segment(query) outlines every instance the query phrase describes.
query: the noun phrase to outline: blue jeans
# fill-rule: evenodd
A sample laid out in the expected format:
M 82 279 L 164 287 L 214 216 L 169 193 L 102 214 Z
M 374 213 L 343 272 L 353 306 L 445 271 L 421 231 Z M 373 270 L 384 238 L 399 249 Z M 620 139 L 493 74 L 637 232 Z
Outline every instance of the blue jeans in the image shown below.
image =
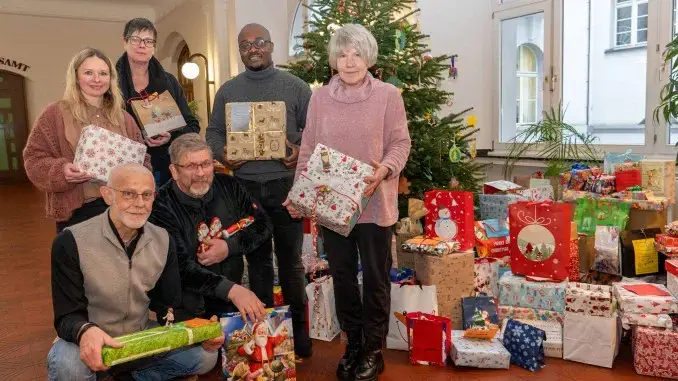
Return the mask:
M 144 366 L 139 369 L 131 371 L 132 376 L 136 381 L 169 380 L 178 377 L 204 374 L 210 372 L 216 364 L 218 352 L 206 352 L 200 344 L 171 351 L 163 355 L 155 356 L 152 361 L 144 361 Z M 48 381 L 97 381 L 97 374 L 88 368 L 80 359 L 80 350 L 78 345 L 58 338 L 49 352 L 47 360 L 48 372 Z M 115 370 L 114 366 L 111 371 Z

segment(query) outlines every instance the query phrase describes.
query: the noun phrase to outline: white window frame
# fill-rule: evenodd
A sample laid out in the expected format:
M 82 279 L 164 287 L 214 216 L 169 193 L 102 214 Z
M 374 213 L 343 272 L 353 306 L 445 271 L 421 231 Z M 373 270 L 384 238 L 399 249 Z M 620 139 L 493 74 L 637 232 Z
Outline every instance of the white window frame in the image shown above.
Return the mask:
M 648 9 L 649 7 L 648 0 L 626 0 L 622 3 L 617 2 L 620 0 L 614 0 L 613 10 L 614 14 L 613 21 L 613 28 L 614 32 L 612 37 L 613 39 L 612 43 L 615 48 L 621 48 L 646 45 L 647 41 L 638 42 L 638 32 L 645 29 L 649 34 L 649 29 L 647 28 L 639 29 L 638 26 L 638 8 L 640 4 L 648 4 Z M 631 39 L 629 43 L 625 44 L 619 44 L 616 37 L 621 33 L 627 33 L 618 31 L 618 10 L 621 8 L 631 7 L 631 14 L 630 18 L 631 22 L 631 28 L 629 32 L 631 35 Z M 648 10 L 648 26 L 649 27 L 649 8 Z M 622 20 L 628 20 L 627 18 Z
M 541 109 L 547 110 L 562 103 L 562 88 L 560 80 L 562 71 L 563 53 L 562 31 L 563 17 L 563 2 L 568 0 L 513 0 L 503 3 L 499 0 L 494 0 L 493 5 L 493 29 L 492 48 L 493 52 L 492 87 L 492 128 L 493 150 L 489 155 L 506 156 L 510 148 L 510 143 L 502 143 L 501 119 L 501 21 L 534 13 L 538 10 L 544 10 L 544 71 L 542 79 L 545 88 Z M 669 67 L 663 67 L 662 56 L 664 48 L 673 38 L 674 24 L 678 33 L 678 21 L 674 15 L 674 0 L 649 0 L 648 5 L 648 23 L 645 124 L 645 143 L 637 145 L 596 145 L 601 154 L 605 152 L 621 152 L 631 147 L 634 153 L 643 154 L 650 158 L 676 159 L 676 148 L 669 144 L 669 132 L 667 123 L 661 120 L 657 124 L 653 118 L 654 109 L 658 106 L 661 88 L 667 81 Z M 527 152 L 525 159 L 536 157 L 536 152 Z M 614 5 L 617 0 L 611 0 L 610 4 Z

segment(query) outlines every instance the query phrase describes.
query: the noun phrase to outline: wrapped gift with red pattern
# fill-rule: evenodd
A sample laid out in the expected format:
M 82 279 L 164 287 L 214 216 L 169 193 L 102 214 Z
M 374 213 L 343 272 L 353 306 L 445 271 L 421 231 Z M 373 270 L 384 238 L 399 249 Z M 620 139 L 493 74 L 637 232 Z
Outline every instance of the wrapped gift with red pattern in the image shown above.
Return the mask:
M 473 248 L 475 244 L 474 233 L 474 212 L 473 193 L 469 192 L 454 191 L 434 190 L 425 193 L 425 205 L 429 212 L 425 217 L 425 234 L 430 237 L 441 237 L 459 242 L 459 251 L 465 251 Z
M 409 359 L 412 364 L 419 365 L 427 365 L 446 366 L 451 347 L 451 322 L 449 318 L 418 312 L 406 313 L 408 332 Z
M 132 140 L 126 137 L 103 128 L 92 125 L 89 125 L 83 128 L 75 150 L 75 154 L 73 163 L 82 171 L 90 175 L 100 182 L 107 183 L 109 175 L 113 168 L 122 164 L 131 163 L 143 164 L 146 152 L 146 145 Z
M 635 370 L 638 374 L 666 378 L 678 379 L 678 361 L 676 361 L 678 354 L 678 332 L 672 330 L 659 328 L 650 327 L 636 326 L 633 331 L 633 359 Z
M 673 259 L 665 261 L 665 266 L 667 273 L 667 288 L 674 297 L 678 297 L 678 259 Z
M 564 203 L 556 203 L 548 202 L 519 202 L 509 206 L 511 269 L 514 274 L 546 278 L 557 280 L 565 280 L 570 274 L 572 205 Z
M 365 177 L 371 176 L 374 172 L 374 168 L 351 157 L 324 145 L 317 144 L 306 166 L 302 171 L 289 193 L 289 199 L 304 217 L 311 217 L 314 212 L 317 217 L 317 223 L 343 236 L 348 236 L 360 217 L 370 198 L 363 195 L 367 185 L 364 181 Z

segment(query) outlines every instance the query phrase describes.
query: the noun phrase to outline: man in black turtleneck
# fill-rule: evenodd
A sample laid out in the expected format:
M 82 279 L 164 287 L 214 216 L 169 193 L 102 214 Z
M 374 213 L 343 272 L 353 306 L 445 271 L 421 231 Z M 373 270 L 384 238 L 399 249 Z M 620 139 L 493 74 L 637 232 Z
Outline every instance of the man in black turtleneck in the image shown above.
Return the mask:
M 301 249 L 303 238 L 303 221 L 293 219 L 282 205 L 293 183 L 300 141 L 305 124 L 308 104 L 312 93 L 308 84 L 291 74 L 275 68 L 271 56 L 274 46 L 268 30 L 259 24 L 248 24 L 238 34 L 239 51 L 246 70 L 221 86 L 216 95 L 211 120 L 206 132 L 206 139 L 216 158 L 231 170 L 248 191 L 266 210 L 274 226 L 273 237 L 278 266 L 278 275 L 285 303 L 290 305 L 294 324 L 295 351 L 299 357 L 311 356 L 311 342 L 306 324 L 305 306 L 304 269 L 301 260 Z M 225 160 L 224 151 L 226 141 L 225 104 L 236 102 L 258 102 L 263 101 L 281 101 L 285 103 L 286 111 L 288 156 L 282 160 L 235 162 Z M 259 250 L 247 256 L 250 287 L 261 300 L 269 306 L 273 305 L 273 283 L 272 242 L 270 238 Z

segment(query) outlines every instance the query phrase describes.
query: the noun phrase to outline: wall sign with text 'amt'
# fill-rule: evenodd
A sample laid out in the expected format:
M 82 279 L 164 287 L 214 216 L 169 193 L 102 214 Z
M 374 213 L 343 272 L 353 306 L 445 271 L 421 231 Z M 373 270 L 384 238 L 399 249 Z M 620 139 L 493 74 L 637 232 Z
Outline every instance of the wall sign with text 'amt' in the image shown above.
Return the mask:
M 24 63 L 9 58 L 1 57 L 0 55 L 0 66 L 4 65 L 5 66 L 16 69 L 16 70 L 25 72 L 32 66 L 29 66 Z

